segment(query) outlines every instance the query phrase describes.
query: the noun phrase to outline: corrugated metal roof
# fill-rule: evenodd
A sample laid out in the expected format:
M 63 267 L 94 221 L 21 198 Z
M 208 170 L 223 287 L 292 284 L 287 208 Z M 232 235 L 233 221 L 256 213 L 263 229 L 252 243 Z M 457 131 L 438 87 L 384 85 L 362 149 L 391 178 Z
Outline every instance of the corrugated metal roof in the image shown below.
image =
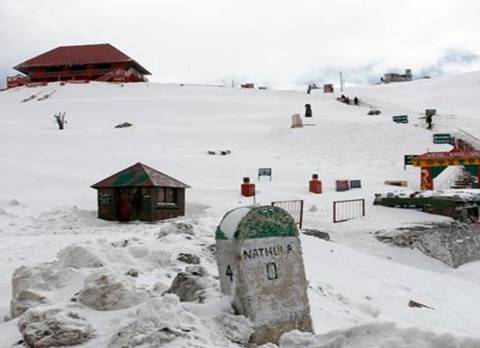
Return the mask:
M 30 59 L 14 67 L 17 70 L 24 72 L 28 69 L 34 67 L 57 66 L 71 65 L 94 64 L 110 63 L 131 62 L 139 72 L 146 75 L 151 75 L 148 71 L 137 62 L 116 48 L 109 44 L 92 44 L 90 45 L 66 46 L 61 46 Z
M 189 188 L 190 186 L 139 162 L 101 181 L 91 186 L 92 188 L 96 188 L 129 187 L 166 187 Z

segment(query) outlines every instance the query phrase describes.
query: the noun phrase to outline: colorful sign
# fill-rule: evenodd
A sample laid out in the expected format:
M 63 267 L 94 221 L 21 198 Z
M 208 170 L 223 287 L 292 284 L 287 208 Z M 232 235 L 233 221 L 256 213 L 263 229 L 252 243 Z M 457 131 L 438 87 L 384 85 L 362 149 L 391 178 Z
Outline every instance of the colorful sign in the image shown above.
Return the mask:
M 476 151 L 452 151 L 448 152 L 431 152 L 420 155 L 413 156 L 412 161 L 412 166 L 423 167 L 442 167 L 452 165 L 480 165 L 480 152 Z

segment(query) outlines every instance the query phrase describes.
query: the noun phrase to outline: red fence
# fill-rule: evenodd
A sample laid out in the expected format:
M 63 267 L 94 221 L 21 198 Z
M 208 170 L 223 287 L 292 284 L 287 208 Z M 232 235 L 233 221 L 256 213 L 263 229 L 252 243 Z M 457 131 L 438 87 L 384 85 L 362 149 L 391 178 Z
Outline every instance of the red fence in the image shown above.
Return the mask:
M 342 222 L 359 217 L 365 216 L 365 199 L 356 199 L 352 200 L 333 201 L 333 222 L 335 223 Z
M 303 223 L 303 211 L 304 201 L 302 200 L 290 200 L 288 201 L 280 201 L 272 202 L 271 205 L 274 206 L 281 208 L 285 210 L 294 218 L 295 222 L 299 227 L 301 230 Z

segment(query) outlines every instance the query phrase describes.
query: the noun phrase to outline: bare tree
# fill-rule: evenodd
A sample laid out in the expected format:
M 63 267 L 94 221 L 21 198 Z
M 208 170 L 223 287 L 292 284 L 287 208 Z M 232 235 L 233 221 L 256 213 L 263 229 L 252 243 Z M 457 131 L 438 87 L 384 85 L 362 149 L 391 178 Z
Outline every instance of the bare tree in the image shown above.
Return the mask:
M 64 129 L 64 124 L 67 123 L 65 119 L 66 112 L 59 112 L 59 113 L 54 115 L 54 117 L 58 125 L 60 131 Z

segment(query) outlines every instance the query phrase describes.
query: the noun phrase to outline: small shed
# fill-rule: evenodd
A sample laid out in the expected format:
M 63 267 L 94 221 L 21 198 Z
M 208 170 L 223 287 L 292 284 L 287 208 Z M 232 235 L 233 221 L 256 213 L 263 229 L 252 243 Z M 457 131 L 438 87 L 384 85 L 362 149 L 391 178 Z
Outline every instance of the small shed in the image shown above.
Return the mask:
M 116 220 L 124 222 L 133 220 L 152 221 L 177 217 L 185 215 L 185 189 L 190 187 L 190 186 L 177 180 L 142 163 L 139 162 L 91 186 L 98 191 L 98 217 L 107 220 Z
M 324 84 L 323 89 L 325 94 L 326 93 L 334 93 L 334 88 L 333 84 Z

